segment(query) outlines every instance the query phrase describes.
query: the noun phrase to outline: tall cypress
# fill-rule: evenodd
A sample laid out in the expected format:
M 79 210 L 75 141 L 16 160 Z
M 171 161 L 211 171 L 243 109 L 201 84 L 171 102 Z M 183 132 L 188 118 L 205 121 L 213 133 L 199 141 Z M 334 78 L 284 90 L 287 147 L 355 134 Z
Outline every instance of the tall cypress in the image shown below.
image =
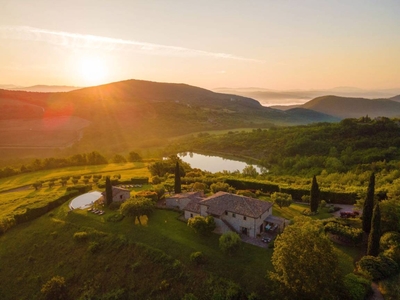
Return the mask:
M 315 174 L 313 177 L 310 194 L 310 208 L 311 212 L 317 212 L 318 207 L 319 203 L 320 192 L 318 184 L 316 178 Z
M 377 202 L 374 208 L 373 213 L 371 225 L 371 229 L 368 240 L 368 244 L 367 255 L 376 256 L 378 256 L 379 252 L 379 247 L 381 235 L 381 215 L 380 211 L 379 202 Z
M 370 233 L 371 229 L 371 224 L 374 206 L 374 197 L 375 179 L 375 175 L 373 172 L 370 177 L 367 193 L 363 208 L 362 223 L 363 232 Z
M 177 160 L 175 170 L 175 177 L 174 188 L 175 194 L 177 194 L 181 193 L 181 183 L 180 170 L 179 163 Z
M 106 190 L 106 204 L 107 206 L 111 204 L 112 202 L 112 186 L 111 181 L 109 176 L 107 176 L 106 179 L 106 186 L 105 184 Z

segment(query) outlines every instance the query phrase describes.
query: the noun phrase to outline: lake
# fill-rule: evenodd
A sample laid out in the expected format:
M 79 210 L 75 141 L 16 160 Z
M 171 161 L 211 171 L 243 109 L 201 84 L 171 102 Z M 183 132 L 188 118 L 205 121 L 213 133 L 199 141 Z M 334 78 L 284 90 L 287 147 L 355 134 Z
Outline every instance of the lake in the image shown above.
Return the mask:
M 224 158 L 216 156 L 211 156 L 194 153 L 189 153 L 185 154 L 178 154 L 182 161 L 186 162 L 190 164 L 192 168 L 196 168 L 214 173 L 219 172 L 226 171 L 233 172 L 239 170 L 241 173 L 246 166 L 251 165 L 244 162 Z M 261 169 L 258 165 L 253 165 L 256 169 L 258 173 L 261 173 Z

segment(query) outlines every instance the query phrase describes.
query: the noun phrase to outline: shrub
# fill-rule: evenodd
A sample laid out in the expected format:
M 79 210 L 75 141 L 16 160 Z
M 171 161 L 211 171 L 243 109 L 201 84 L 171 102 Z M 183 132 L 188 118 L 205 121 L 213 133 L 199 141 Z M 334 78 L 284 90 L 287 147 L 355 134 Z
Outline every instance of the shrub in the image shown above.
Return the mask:
M 396 262 L 392 259 L 383 255 L 377 257 L 371 256 L 364 256 L 357 264 L 357 269 L 363 272 L 367 272 L 371 275 L 373 280 L 381 280 L 393 276 L 399 272 L 399 268 Z
M 106 220 L 109 222 L 114 222 L 114 223 L 122 221 L 124 217 L 122 214 L 118 213 L 117 214 L 113 214 L 109 216 L 108 216 Z
M 85 241 L 89 238 L 87 237 L 89 237 L 87 232 L 83 231 L 84 232 L 76 232 L 73 237 L 76 240 L 80 242 Z
M 157 192 L 151 191 L 140 191 L 134 196 L 137 197 L 143 197 L 149 199 L 150 199 L 154 202 L 157 202 L 158 200 L 158 196 Z
M 88 251 L 92 253 L 93 254 L 97 252 L 101 249 L 101 245 L 97 242 L 91 242 L 88 247 Z
M 347 293 L 350 300 L 364 300 L 371 292 L 371 280 L 358 276 L 352 273 L 345 275 L 343 282 L 345 287 L 346 293 Z
M 43 294 L 45 299 L 53 300 L 56 299 L 60 300 L 67 299 L 68 299 L 68 292 L 65 281 L 64 277 L 58 276 L 54 276 L 56 277 L 53 277 L 43 285 L 41 289 L 41 293 Z
M 198 300 L 198 299 L 194 294 L 190 293 L 186 294 L 185 294 L 182 299 L 183 300 Z
M 394 247 L 400 247 L 400 233 L 391 231 L 393 232 L 387 232 L 383 234 L 380 240 L 380 246 L 382 250 L 387 250 Z
M 202 216 L 196 216 L 194 217 L 189 219 L 187 225 L 193 229 L 197 233 L 204 235 L 211 233 L 214 230 L 216 226 L 214 218 L 211 216 L 204 217 Z
M 320 205 L 320 207 L 321 209 L 326 207 L 327 205 L 326 201 L 325 200 L 321 200 Z
M 121 206 L 122 202 L 111 202 L 111 204 L 107 207 L 111 210 L 119 210 L 120 206 Z
M 165 291 L 169 289 L 170 287 L 170 285 L 167 280 L 162 280 L 160 284 L 159 289 L 161 291 Z
M 190 261 L 197 265 L 205 264 L 206 260 L 205 257 L 202 252 L 192 252 L 190 256 Z
M 346 241 L 351 242 L 355 244 L 362 242 L 363 234 L 363 233 L 362 229 L 342 225 L 336 222 L 330 222 L 325 225 L 325 231 L 333 234 Z
M 151 179 L 152 183 L 155 184 L 160 184 L 162 181 L 160 177 L 156 175 L 157 176 L 153 176 Z
M 230 231 L 225 233 L 219 238 L 219 246 L 222 251 L 226 253 L 231 254 L 235 253 L 240 247 L 241 243 L 241 239 L 239 235 L 234 232 Z

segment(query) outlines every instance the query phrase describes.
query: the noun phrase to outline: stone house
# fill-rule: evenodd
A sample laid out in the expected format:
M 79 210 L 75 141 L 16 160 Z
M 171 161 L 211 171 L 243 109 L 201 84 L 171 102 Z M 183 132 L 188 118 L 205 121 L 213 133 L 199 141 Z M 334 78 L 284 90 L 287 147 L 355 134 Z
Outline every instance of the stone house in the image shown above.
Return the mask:
M 112 186 L 112 202 L 123 202 L 130 198 L 130 190 L 115 186 Z M 102 192 L 102 196 L 104 197 L 104 201 L 107 202 L 106 199 L 106 191 Z
M 228 231 L 232 231 L 255 238 L 257 235 L 269 230 L 279 230 L 283 230 L 284 223 L 283 219 L 272 216 L 272 208 L 273 204 L 270 202 L 224 192 L 219 192 L 207 198 L 202 198 L 198 197 L 189 201 L 183 209 L 184 210 L 185 220 L 198 215 L 205 216 L 209 215 L 213 216 L 217 226 L 216 231 L 220 234 Z M 274 222 L 274 229 L 270 226 L 271 222 Z
M 165 203 L 166 207 L 172 208 L 176 208 L 180 210 L 184 210 L 184 209 L 191 201 L 204 199 L 204 193 L 200 191 L 196 192 L 191 192 L 176 194 L 167 198 L 166 197 Z

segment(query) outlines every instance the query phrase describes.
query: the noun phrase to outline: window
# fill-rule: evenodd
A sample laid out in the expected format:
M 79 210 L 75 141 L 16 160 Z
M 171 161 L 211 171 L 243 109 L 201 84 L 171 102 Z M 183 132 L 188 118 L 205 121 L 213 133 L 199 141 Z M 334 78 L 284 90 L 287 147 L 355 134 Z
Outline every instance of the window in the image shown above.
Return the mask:
M 193 214 L 191 212 L 190 217 L 193 218 Z
M 228 215 L 228 213 L 229 212 L 225 211 L 225 215 Z
M 120 199 L 123 199 L 123 197 L 124 196 L 120 195 Z
M 236 217 L 235 213 L 232 213 L 232 217 L 236 218 L 234 217 Z
M 244 216 L 243 219 L 246 220 L 246 216 Z

